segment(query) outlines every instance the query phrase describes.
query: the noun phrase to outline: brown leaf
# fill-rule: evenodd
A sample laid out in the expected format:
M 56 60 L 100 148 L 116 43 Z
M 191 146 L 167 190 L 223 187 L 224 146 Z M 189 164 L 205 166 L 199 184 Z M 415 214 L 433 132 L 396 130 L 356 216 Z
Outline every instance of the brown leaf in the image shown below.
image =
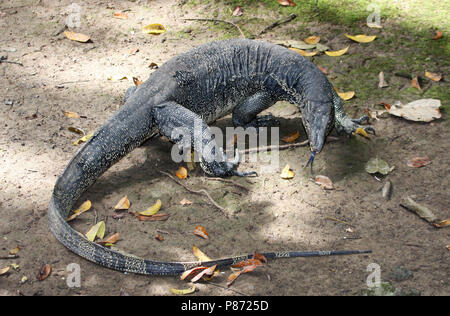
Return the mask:
M 261 254 L 255 252 L 253 256 L 253 259 L 257 259 L 261 261 L 262 262 L 267 263 L 267 260 L 265 256 Z
M 229 286 L 241 275 L 241 271 L 239 270 L 237 271 L 235 271 L 228 276 L 227 281 L 227 286 Z
M 320 185 L 321 187 L 321 188 L 330 190 L 334 189 L 333 183 L 332 183 L 331 179 L 326 176 L 321 175 L 317 175 L 314 180 L 316 184 Z
M 159 234 L 156 234 L 155 237 L 155 239 L 159 241 L 163 241 L 164 239 L 164 237 Z
M 282 138 L 282 141 L 288 143 L 294 142 L 295 140 L 299 138 L 300 134 L 299 131 L 295 131 L 297 132 L 288 135 Z
M 182 281 L 183 280 L 187 278 L 192 278 L 202 271 L 206 269 L 208 269 L 208 267 L 204 266 L 197 266 L 199 267 L 195 267 L 189 270 L 184 271 L 180 277 Z
M 100 241 L 97 241 L 97 243 L 101 245 L 114 244 L 116 243 L 120 235 L 120 233 L 118 232 L 116 233 L 111 235 Z
M 243 11 L 242 7 L 238 6 L 236 6 L 233 12 L 233 16 L 242 16 L 244 11 Z
M 187 205 L 191 205 L 194 203 L 190 201 L 185 198 L 183 198 L 180 202 L 180 203 L 182 206 Z
M 289 0 L 278 0 L 278 3 L 282 6 L 290 6 L 292 7 L 297 5 L 293 2 L 295 1 Z
M 135 85 L 136 86 L 140 86 L 143 82 L 138 79 L 137 77 L 133 77 L 133 82 Z
M 311 36 L 309 37 L 304 39 L 303 41 L 307 43 L 308 44 L 317 44 L 320 40 L 320 36 Z
M 114 14 L 114 18 L 121 19 L 127 19 L 129 18 L 127 14 L 124 12 L 115 12 Z
M 165 221 L 169 218 L 169 214 L 157 214 L 149 216 L 142 215 L 136 214 L 138 213 L 133 213 L 139 220 L 144 221 Z
M 65 31 L 64 34 L 67 38 L 74 41 L 83 42 L 88 42 L 90 39 L 91 38 L 87 35 L 79 33 L 77 33 L 69 31 Z
M 206 269 L 205 269 L 199 273 L 191 279 L 191 282 L 195 282 L 199 280 L 201 278 L 206 275 L 210 276 L 213 275 L 215 268 L 216 270 L 217 265 L 215 265 L 210 267 Z
M 127 195 L 126 195 L 122 198 L 121 198 L 119 202 L 115 205 L 114 209 L 117 210 L 128 210 L 130 208 L 130 204 L 131 204 L 129 200 Z
M 199 225 L 197 226 L 196 226 L 193 232 L 196 235 L 201 237 L 208 240 L 209 236 L 204 226 Z
M 420 86 L 419 80 L 417 76 L 415 77 L 411 80 L 411 83 L 412 87 L 413 87 L 419 90 L 420 91 L 422 90 Z
M 441 38 L 442 38 L 443 34 L 442 32 L 438 30 L 438 31 L 435 32 L 435 36 L 431 39 L 436 40 L 437 40 Z
M 40 269 L 36 277 L 37 277 L 37 280 L 42 281 L 44 280 L 50 275 L 51 271 L 51 266 L 48 264 L 44 264 Z
M 264 264 L 258 259 L 247 259 L 249 260 L 242 261 L 237 263 L 231 266 L 234 268 L 240 268 L 248 266 L 261 266 Z
M 416 157 L 409 159 L 407 162 L 407 166 L 411 167 L 418 168 L 422 167 L 431 163 L 430 159 L 427 157 Z
M 437 222 L 434 223 L 434 226 L 438 228 L 449 227 L 450 225 L 450 219 L 446 219 L 448 220 L 444 220 Z
M 12 255 L 16 255 L 19 251 L 20 250 L 19 246 L 16 246 L 15 248 L 9 251 L 9 254 Z
M 158 69 L 159 68 L 157 64 L 153 62 L 148 66 L 150 69 Z

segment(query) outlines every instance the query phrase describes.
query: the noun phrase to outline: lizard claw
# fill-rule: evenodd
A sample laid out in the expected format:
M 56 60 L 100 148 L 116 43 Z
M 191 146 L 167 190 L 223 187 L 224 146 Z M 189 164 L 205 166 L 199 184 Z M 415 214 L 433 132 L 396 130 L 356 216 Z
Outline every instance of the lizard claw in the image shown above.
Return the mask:
M 243 177 L 254 176 L 252 175 L 257 176 L 258 176 L 257 172 L 253 171 L 247 172 L 241 172 L 234 170 L 233 171 L 233 175 Z
M 366 122 L 368 123 L 370 118 L 369 117 L 368 115 L 365 115 L 363 116 L 358 119 L 351 119 L 351 121 L 359 125 L 364 124 L 362 123 Z
M 311 169 L 311 176 L 314 177 L 313 168 L 313 164 L 315 156 L 317 152 L 316 151 L 312 151 L 312 153 L 307 163 L 304 167 L 305 169 L 309 164 Z

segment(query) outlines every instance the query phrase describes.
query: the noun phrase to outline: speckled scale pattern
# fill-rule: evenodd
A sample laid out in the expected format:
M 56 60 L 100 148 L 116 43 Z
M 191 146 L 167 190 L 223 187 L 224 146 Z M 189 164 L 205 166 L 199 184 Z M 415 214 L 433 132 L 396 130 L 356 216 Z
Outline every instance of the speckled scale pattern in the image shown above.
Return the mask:
M 89 241 L 67 224 L 66 218 L 80 196 L 111 166 L 145 141 L 156 130 L 170 129 L 173 122 L 179 120 L 180 124 L 186 124 L 186 110 L 202 118 L 206 125 L 229 113 L 257 93 L 264 93 L 271 101 L 262 104 L 272 105 L 272 101 L 284 100 L 296 104 L 302 112 L 303 122 L 313 146 L 322 146 L 325 136 L 332 128 L 336 121 L 336 126 L 347 131 L 354 127 L 343 111 L 341 101 L 326 78 L 315 65 L 296 53 L 279 46 L 259 41 L 236 39 L 205 44 L 171 59 L 152 74 L 148 80 L 138 87 L 127 90 L 125 105 L 112 116 L 76 154 L 58 179 L 50 202 L 48 215 L 50 228 L 58 240 L 69 249 L 86 259 L 112 269 L 141 274 L 157 275 L 178 274 L 200 264 L 199 262 L 161 262 L 146 260 L 114 251 Z M 276 258 L 361 253 L 357 252 L 273 252 L 263 254 L 268 258 Z M 253 257 L 249 254 L 201 263 L 210 266 L 215 264 L 226 266 Z M 204 165 L 212 175 L 220 165 Z M 166 119 L 156 119 L 162 108 L 162 104 L 168 105 L 163 113 Z

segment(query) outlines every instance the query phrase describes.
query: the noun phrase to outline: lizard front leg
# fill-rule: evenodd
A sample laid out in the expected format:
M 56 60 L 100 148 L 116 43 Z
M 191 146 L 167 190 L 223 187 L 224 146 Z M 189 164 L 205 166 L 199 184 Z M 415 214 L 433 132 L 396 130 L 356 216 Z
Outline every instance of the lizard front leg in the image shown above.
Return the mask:
M 366 114 L 358 119 L 351 119 L 344 111 L 341 98 L 335 93 L 333 100 L 335 111 L 335 126 L 338 133 L 344 132 L 349 135 L 353 133 L 359 128 L 361 128 L 368 133 L 376 134 L 375 130 L 372 126 L 368 125 L 361 125 L 365 122 L 369 122 L 369 118 Z
M 235 127 L 239 126 L 244 128 L 253 127 L 257 128 L 262 127 L 279 126 L 281 123 L 270 114 L 268 115 L 256 116 L 261 112 L 276 103 L 276 101 L 271 95 L 266 92 L 259 92 L 249 97 L 242 103 L 237 106 L 233 111 L 232 120 Z
M 217 145 L 212 132 L 208 125 L 204 122 L 200 116 L 179 104 L 174 102 L 166 102 L 153 108 L 153 115 L 156 126 L 161 134 L 169 138 L 173 142 L 184 148 L 188 147 L 192 148 L 199 154 L 200 160 L 200 165 L 205 172 L 210 175 L 220 177 L 235 176 L 245 176 L 256 175 L 256 172 L 239 172 L 233 169 L 239 162 L 237 156 L 234 162 L 228 162 L 222 148 Z

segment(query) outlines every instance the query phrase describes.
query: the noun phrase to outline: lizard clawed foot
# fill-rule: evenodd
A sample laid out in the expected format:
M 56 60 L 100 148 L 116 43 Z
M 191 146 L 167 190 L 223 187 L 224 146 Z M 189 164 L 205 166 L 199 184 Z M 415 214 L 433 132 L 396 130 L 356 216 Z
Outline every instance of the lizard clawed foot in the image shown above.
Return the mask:
M 257 172 L 253 171 L 247 172 L 241 172 L 234 170 L 233 171 L 233 175 L 243 177 L 254 176 L 252 175 L 257 176 L 258 176 Z
M 367 122 L 368 123 L 370 118 L 369 117 L 368 115 L 365 115 L 363 116 L 358 119 L 351 119 L 351 121 L 355 123 L 360 125 L 364 123 L 365 122 Z

